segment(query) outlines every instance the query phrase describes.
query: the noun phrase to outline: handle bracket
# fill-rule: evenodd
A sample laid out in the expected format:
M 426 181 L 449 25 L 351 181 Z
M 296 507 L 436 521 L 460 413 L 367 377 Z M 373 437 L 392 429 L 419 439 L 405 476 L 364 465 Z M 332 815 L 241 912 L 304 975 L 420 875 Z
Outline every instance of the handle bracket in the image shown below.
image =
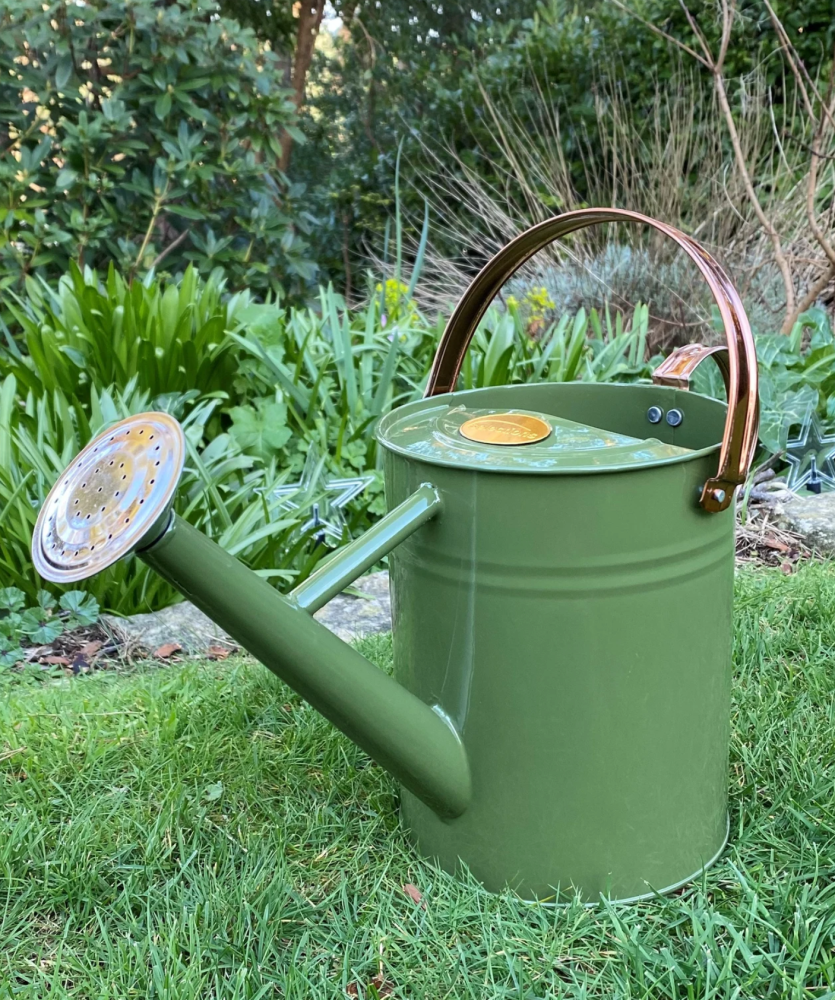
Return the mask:
M 726 390 L 729 394 L 731 384 L 729 355 L 727 346 L 708 346 L 697 344 L 688 344 L 674 350 L 655 370 L 652 375 L 653 383 L 689 391 L 692 373 L 708 356 L 713 358 L 722 375 Z

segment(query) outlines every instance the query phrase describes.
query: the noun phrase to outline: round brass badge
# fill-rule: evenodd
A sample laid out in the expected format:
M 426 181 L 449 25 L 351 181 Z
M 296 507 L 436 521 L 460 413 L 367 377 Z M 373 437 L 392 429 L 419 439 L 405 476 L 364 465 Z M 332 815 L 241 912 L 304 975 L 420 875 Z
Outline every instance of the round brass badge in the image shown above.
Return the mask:
M 532 444 L 543 440 L 551 434 L 551 427 L 546 421 L 531 415 L 511 413 L 478 416 L 467 421 L 460 426 L 459 431 L 463 437 L 476 442 L 507 446 Z

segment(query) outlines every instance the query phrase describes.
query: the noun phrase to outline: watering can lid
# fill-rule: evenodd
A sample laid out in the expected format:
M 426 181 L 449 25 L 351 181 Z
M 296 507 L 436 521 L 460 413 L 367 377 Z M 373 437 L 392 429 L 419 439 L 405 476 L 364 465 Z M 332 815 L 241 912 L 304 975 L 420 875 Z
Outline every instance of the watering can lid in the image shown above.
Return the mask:
M 687 454 L 690 450 L 651 438 L 640 439 L 552 415 L 517 409 L 480 409 L 442 404 L 394 419 L 381 434 L 381 441 L 390 449 L 429 463 L 498 472 L 580 472 L 611 471 L 648 465 Z

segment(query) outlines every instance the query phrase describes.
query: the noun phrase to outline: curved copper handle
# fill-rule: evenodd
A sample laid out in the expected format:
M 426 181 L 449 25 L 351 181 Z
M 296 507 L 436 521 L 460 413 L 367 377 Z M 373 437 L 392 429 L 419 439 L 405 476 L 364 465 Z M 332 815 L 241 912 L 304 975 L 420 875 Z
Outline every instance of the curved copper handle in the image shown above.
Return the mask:
M 481 319 L 498 291 L 523 263 L 551 242 L 577 230 L 599 223 L 625 221 L 649 225 L 670 238 L 694 261 L 708 284 L 719 309 L 727 340 L 729 381 L 727 415 L 717 475 L 704 484 L 700 502 L 705 511 L 718 512 L 730 505 L 736 487 L 744 482 L 756 448 L 758 421 L 757 367 L 754 343 L 748 320 L 738 294 L 719 264 L 694 240 L 672 227 L 635 212 L 602 208 L 573 211 L 547 220 L 522 233 L 496 254 L 478 274 L 465 292 L 449 320 L 434 359 L 425 395 L 430 396 L 453 391 L 469 344 Z

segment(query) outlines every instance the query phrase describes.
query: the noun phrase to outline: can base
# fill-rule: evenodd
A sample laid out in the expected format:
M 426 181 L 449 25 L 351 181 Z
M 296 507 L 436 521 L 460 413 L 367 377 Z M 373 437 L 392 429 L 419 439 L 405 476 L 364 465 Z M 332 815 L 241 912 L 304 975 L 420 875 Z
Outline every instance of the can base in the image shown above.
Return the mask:
M 675 892 L 697 879 L 711 868 L 719 859 L 726 849 L 730 833 L 730 816 L 726 821 L 726 830 L 724 838 L 718 850 L 704 865 L 688 876 L 672 884 L 661 889 L 651 889 L 645 893 L 627 897 L 605 897 L 601 893 L 601 899 L 584 903 L 585 908 L 597 907 L 603 902 L 621 904 L 631 904 L 649 900 Z M 567 907 L 572 903 L 535 899 L 526 899 L 520 896 L 519 901 L 531 905 L 558 907 Z
M 646 883 L 648 891 L 628 896 L 610 896 L 601 891 L 596 897 L 582 903 L 586 907 L 598 907 L 601 903 L 630 904 L 655 899 L 675 892 L 697 879 L 715 865 L 727 847 L 730 831 L 730 817 L 726 814 L 725 832 L 718 849 L 705 863 L 685 877 L 663 887 L 657 889 Z M 509 891 L 522 903 L 533 906 L 566 907 L 574 904 L 574 892 L 570 889 L 555 889 L 553 893 L 530 897 L 524 895 L 507 884 L 502 888 L 496 881 L 490 889 L 476 876 L 483 889 L 493 895 L 499 895 Z M 437 865 L 452 875 L 458 871 L 461 861 L 453 864 L 451 856 L 444 859 L 433 852 L 421 847 L 419 840 L 415 838 L 413 829 L 404 824 L 413 848 L 424 859 Z M 403 813 L 403 804 L 401 801 L 401 821 L 406 818 Z M 588 898 L 590 893 L 580 893 Z

